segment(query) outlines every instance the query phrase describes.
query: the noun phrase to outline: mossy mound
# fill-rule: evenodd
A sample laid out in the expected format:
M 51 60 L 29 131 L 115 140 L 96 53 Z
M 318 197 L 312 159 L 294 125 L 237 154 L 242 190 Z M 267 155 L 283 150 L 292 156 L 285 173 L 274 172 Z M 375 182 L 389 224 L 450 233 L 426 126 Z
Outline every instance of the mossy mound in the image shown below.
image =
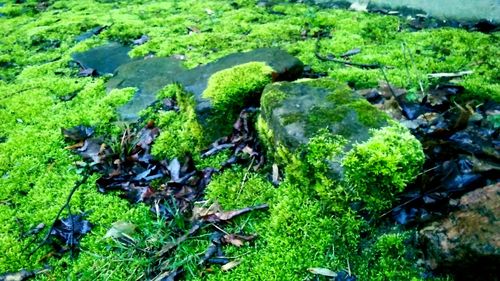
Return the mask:
M 359 96 L 347 86 L 330 79 L 319 79 L 317 80 L 302 80 L 290 83 L 285 82 L 275 83 L 266 87 L 262 97 L 262 116 L 258 124 L 261 137 L 267 145 L 270 153 L 275 155 L 278 161 L 287 164 L 295 158 L 309 163 L 312 168 L 311 172 L 327 183 L 335 183 L 345 185 L 353 197 L 357 197 L 366 204 L 366 211 L 373 212 L 389 207 L 396 192 L 401 192 L 408 183 L 416 177 L 424 161 L 424 156 L 421 144 L 410 133 L 407 129 L 392 121 L 384 112 L 380 111 Z M 321 189 L 326 194 L 330 194 L 329 190 Z

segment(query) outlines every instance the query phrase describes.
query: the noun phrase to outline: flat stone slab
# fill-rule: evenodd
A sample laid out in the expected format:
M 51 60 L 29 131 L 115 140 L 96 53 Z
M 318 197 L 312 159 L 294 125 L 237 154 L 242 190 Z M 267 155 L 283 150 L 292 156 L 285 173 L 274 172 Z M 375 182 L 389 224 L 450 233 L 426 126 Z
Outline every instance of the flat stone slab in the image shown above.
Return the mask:
M 121 44 L 114 42 L 108 44 L 91 49 L 85 52 L 77 53 L 73 54 L 71 57 L 85 68 L 90 68 L 96 70 L 99 75 L 111 74 L 121 65 L 131 62 L 133 60 L 128 56 L 128 52 L 132 49 L 130 47 L 121 45 Z
M 138 118 L 138 113 L 155 102 L 157 92 L 167 85 L 174 83 L 179 83 L 187 91 L 194 95 L 196 102 L 196 111 L 200 116 L 205 115 L 213 108 L 210 100 L 203 97 L 202 94 L 207 87 L 209 78 L 217 72 L 250 62 L 263 62 L 270 66 L 273 70 L 273 81 L 296 79 L 302 72 L 303 66 L 301 61 L 286 52 L 276 48 L 264 48 L 247 52 L 231 54 L 216 61 L 208 64 L 199 66 L 189 70 L 185 69 L 178 60 L 167 58 L 152 58 L 130 62 L 117 68 L 114 77 L 107 82 L 107 89 L 110 90 L 116 88 L 135 87 L 139 88 L 136 94 L 129 102 L 119 109 L 120 117 L 126 121 L 136 121 Z
M 197 103 L 196 111 L 201 113 L 210 109 L 211 105 L 209 100 L 202 97 L 202 95 L 207 86 L 209 78 L 214 74 L 219 71 L 250 62 L 263 62 L 270 66 L 275 72 L 273 76 L 274 81 L 293 80 L 301 75 L 303 68 L 303 63 L 283 50 L 276 48 L 262 48 L 247 52 L 231 54 L 216 61 L 208 64 L 196 67 L 185 73 L 181 74 L 178 80 L 188 92 L 194 93 Z
M 116 88 L 136 87 L 138 90 L 131 100 L 126 104 L 118 109 L 119 114 L 123 120 L 137 120 L 139 112 L 152 104 L 157 100 L 156 96 L 159 91 L 166 86 L 175 82 L 179 74 L 185 72 L 186 68 L 182 65 L 180 61 L 170 58 L 150 58 L 134 61 L 123 65 L 117 68 L 114 76 L 107 83 L 107 89 L 110 90 Z

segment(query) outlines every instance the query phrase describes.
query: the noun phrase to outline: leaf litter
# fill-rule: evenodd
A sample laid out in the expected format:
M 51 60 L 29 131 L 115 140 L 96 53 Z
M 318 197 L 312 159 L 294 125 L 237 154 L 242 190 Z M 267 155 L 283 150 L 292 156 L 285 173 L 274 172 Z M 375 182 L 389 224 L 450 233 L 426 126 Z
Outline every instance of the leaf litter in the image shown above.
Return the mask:
M 468 72 L 434 74 L 432 77 L 440 78 L 437 85 L 425 93 L 416 94 L 395 87 L 385 82 L 381 82 L 378 88 L 359 91 L 367 100 L 407 127 L 422 143 L 426 157 L 423 173 L 411 184 L 407 187 L 407 191 L 400 195 L 399 205 L 382 216 L 391 215 L 392 219 L 401 225 L 412 225 L 422 223 L 442 217 L 455 208 L 454 201 L 466 192 L 500 181 L 499 171 L 500 163 L 500 132 L 497 120 L 500 112 L 500 104 L 493 101 L 488 101 L 481 103 L 473 100 L 463 104 L 458 103 L 461 94 L 465 91 L 464 87 L 455 84 L 447 80 L 458 76 L 470 74 Z
M 103 193 L 118 192 L 120 196 L 132 203 L 144 203 L 149 205 L 152 213 L 168 222 L 173 220 L 179 215 L 188 220 L 190 225 L 187 231 L 177 231 L 180 235 L 165 244 L 152 255 L 158 266 L 148 274 L 155 280 L 177 280 L 185 270 L 180 266 L 166 273 L 161 261 L 174 255 L 179 245 L 203 229 L 214 228 L 208 248 L 199 260 L 198 265 L 217 264 L 223 265 L 223 270 L 229 270 L 237 266 L 242 261 L 229 259 L 223 255 L 222 245 L 230 245 L 241 247 L 257 238 L 257 234 L 227 233 L 216 224 L 224 224 L 236 217 L 253 211 L 269 209 L 265 204 L 234 210 L 225 211 L 216 201 L 208 207 L 198 204 L 204 200 L 204 190 L 211 180 L 212 176 L 235 164 L 250 163 L 250 168 L 257 171 L 263 164 L 265 159 L 252 121 L 258 110 L 254 108 L 247 108 L 242 111 L 234 124 L 232 134 L 217 140 L 200 155 L 207 158 L 224 150 L 231 150 L 230 158 L 220 166 L 196 169 L 192 155 L 186 155 L 184 159 L 156 159 L 151 154 L 151 147 L 156 139 L 161 133 L 152 120 L 141 128 L 126 128 L 118 142 L 112 143 L 109 137 L 95 137 L 93 128 L 81 125 L 61 131 L 68 141 L 77 142 L 66 147 L 82 157 L 91 173 L 96 173 L 100 175 L 96 182 L 99 191 Z M 79 245 L 76 238 L 90 230 L 90 222 L 81 221 L 81 217 L 73 217 L 76 221 L 76 232 L 68 233 L 68 219 L 63 219 L 57 224 L 58 228 L 53 232 L 73 246 Z M 134 241 L 131 237 L 135 231 L 135 225 L 125 222 L 115 222 L 104 237 Z M 170 110 L 176 110 L 175 101 L 168 100 L 162 103 Z

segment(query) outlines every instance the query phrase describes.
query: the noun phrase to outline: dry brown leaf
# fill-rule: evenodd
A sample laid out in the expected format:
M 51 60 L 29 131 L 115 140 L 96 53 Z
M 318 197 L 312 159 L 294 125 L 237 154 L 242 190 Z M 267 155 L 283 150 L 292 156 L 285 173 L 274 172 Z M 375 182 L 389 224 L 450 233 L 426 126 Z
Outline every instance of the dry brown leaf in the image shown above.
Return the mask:
M 239 247 L 243 246 L 245 242 L 249 242 L 253 240 L 258 236 L 254 235 L 251 235 L 247 236 L 234 234 L 227 234 L 223 236 L 222 241 L 223 243 L 227 244 L 231 244 L 237 247 Z

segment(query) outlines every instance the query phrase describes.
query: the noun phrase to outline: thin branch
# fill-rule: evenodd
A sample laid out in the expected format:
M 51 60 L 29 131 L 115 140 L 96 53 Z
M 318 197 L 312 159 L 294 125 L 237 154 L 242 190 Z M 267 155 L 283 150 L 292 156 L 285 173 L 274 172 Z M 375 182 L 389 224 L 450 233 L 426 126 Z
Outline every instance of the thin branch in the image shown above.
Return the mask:
M 50 227 L 48 232 L 44 238 L 40 243 L 29 255 L 30 256 L 32 255 L 48 242 L 51 232 L 52 232 L 64 209 L 68 207 L 73 195 L 80 186 L 86 182 L 89 177 L 89 173 L 85 172 L 83 178 L 77 181 L 71 190 L 67 198 L 66 199 L 65 203 L 59 210 L 53 222 Z
M 315 47 L 315 55 L 319 60 L 324 61 L 329 61 L 338 63 L 364 69 L 378 69 L 384 67 L 384 66 L 379 63 L 370 64 L 356 63 L 348 61 L 335 58 L 335 56 L 332 57 L 322 56 L 319 51 L 319 43 L 321 39 L 321 36 L 318 36 L 317 39 Z

